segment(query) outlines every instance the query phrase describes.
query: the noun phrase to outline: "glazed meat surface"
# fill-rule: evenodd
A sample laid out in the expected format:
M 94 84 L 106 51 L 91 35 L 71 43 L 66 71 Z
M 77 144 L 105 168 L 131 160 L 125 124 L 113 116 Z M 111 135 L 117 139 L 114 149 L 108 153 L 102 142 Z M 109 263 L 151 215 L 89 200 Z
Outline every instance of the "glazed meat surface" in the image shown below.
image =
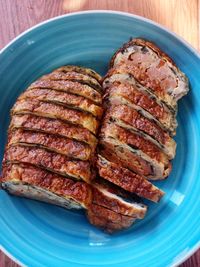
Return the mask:
M 61 121 L 62 120 L 53 119 L 49 118 L 41 117 L 31 114 L 15 114 L 17 115 L 13 115 L 11 121 L 10 125 L 10 129 L 21 128 L 23 129 L 37 131 L 46 133 L 54 135 L 54 134 L 57 135 L 75 140 L 80 141 L 89 145 L 91 145 L 90 146 L 93 152 L 97 144 L 97 140 L 95 136 L 88 130 L 82 127 L 77 127 L 77 125 L 75 125 Z
M 15 129 L 17 130 L 10 131 L 10 133 L 8 139 L 8 146 L 12 145 L 13 144 L 26 144 L 32 146 L 36 145 L 36 146 L 40 147 L 45 148 L 48 150 L 64 155 L 70 158 L 78 159 L 86 161 L 92 158 L 93 156 L 91 148 L 86 144 L 62 137 L 45 133 L 41 133 L 37 132 L 24 130 L 20 129 Z
M 48 202 L 59 205 L 69 208 L 79 208 L 83 207 L 86 208 L 90 204 L 92 195 L 91 190 L 89 185 L 83 182 L 79 182 L 54 174 L 28 164 L 6 164 L 3 166 L 2 181 L 2 186 L 7 190 L 16 195 L 28 197 L 32 194 L 34 199 L 42 200 L 43 201 Z M 33 192 L 31 193 L 31 187 Z
M 59 91 L 63 91 L 69 93 L 74 94 L 85 97 L 87 99 L 89 99 L 95 103 L 100 105 L 102 102 L 102 98 L 101 94 L 91 87 L 85 84 L 80 84 L 80 83 L 76 81 L 72 81 L 66 80 L 68 81 L 62 80 L 55 81 L 53 80 L 48 80 L 42 79 L 44 80 L 39 80 L 35 82 L 28 87 L 28 90 L 36 88 L 44 88 L 53 89 Z
M 45 89 L 37 88 L 33 90 L 28 90 L 18 99 L 25 99 L 29 98 L 37 100 L 41 100 L 47 102 L 58 104 L 71 108 L 72 108 L 83 111 L 89 113 L 98 118 L 101 118 L 103 111 L 102 107 L 95 105 L 92 101 L 81 96 L 70 94 L 65 92 L 61 92 L 51 89 Z
M 164 192 L 152 184 L 143 177 L 129 170 L 128 169 L 118 165 L 117 163 L 111 162 L 106 159 L 100 155 L 98 155 L 98 157 L 97 166 L 99 171 L 99 175 L 105 179 L 111 182 L 132 193 L 134 193 L 141 197 L 148 199 L 155 202 L 158 202 L 164 194 Z
M 88 161 L 83 161 L 70 159 L 63 155 L 53 152 L 48 151 L 42 148 L 23 145 L 14 145 L 16 146 L 11 146 L 7 148 L 4 156 L 4 162 L 14 162 L 29 163 L 34 165 L 48 170 L 59 174 L 73 179 L 89 181 L 91 177 L 90 165 Z
M 43 117 L 45 117 L 57 119 L 65 121 L 82 126 L 82 127 L 87 129 L 93 133 L 96 134 L 98 128 L 98 124 L 99 124 L 97 121 L 92 115 L 84 113 L 80 111 L 67 108 L 60 105 L 50 103 L 46 102 L 41 102 L 36 100 L 30 99 L 24 100 L 26 99 L 22 99 L 17 101 L 12 110 L 12 115 L 17 114 L 34 114 Z

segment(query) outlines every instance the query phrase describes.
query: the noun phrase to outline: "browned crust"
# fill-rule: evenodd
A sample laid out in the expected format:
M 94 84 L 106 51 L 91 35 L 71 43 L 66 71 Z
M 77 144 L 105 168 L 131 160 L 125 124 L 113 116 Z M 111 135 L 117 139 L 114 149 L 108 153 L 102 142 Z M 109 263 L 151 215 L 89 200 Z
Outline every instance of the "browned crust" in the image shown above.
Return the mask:
M 111 210 L 120 214 L 133 217 L 143 219 L 146 213 L 146 209 L 141 208 L 137 208 L 132 205 L 133 206 L 131 206 L 128 201 L 127 204 L 126 204 L 118 199 L 107 196 L 109 195 L 104 194 L 102 190 L 100 189 L 103 189 L 108 192 L 109 192 L 114 195 L 116 194 L 115 190 L 112 190 L 112 187 L 108 188 L 110 187 L 103 185 L 97 180 L 93 185 L 92 189 L 93 195 L 92 199 L 93 203 L 107 208 Z
M 95 90 L 101 94 L 103 93 L 103 90 L 98 81 L 93 78 L 89 77 L 86 75 L 80 73 L 74 72 L 62 72 L 55 70 L 55 71 L 49 74 L 45 75 L 40 79 L 45 80 L 52 80 L 56 81 L 63 80 L 67 81 L 66 80 L 78 82 L 81 84 L 83 84 L 87 85 L 91 87 Z
M 104 207 L 95 204 L 91 204 L 87 211 L 87 216 L 90 223 L 105 230 L 106 232 L 111 233 L 127 228 L 131 226 L 135 220 L 135 218 L 119 214 Z
M 26 184 L 40 187 L 65 198 L 65 197 L 69 197 L 82 204 L 82 206 L 87 207 L 91 202 L 91 197 L 92 195 L 90 185 L 83 182 L 79 182 L 54 174 L 51 173 L 31 165 L 27 164 L 7 164 L 3 166 L 3 170 L 1 182 L 21 182 Z
M 80 84 L 79 82 L 71 81 L 67 80 L 69 81 L 61 80 L 62 81 L 47 80 L 37 80 L 28 87 L 28 91 L 29 89 L 38 88 L 45 88 L 52 89 L 65 92 L 74 94 L 82 96 L 100 105 L 102 102 L 102 98 L 101 94 L 89 86 L 84 84 Z
M 111 122 L 105 120 L 101 128 L 101 131 L 100 136 L 111 136 L 128 145 L 136 149 L 140 150 L 156 161 L 161 162 L 166 166 L 170 163 L 167 156 L 155 145 L 150 141 L 145 139 L 137 133 L 130 132 L 130 131 L 119 126 Z
M 104 148 L 103 152 L 101 149 L 101 153 L 104 153 L 105 153 L 109 160 L 113 161 L 125 167 L 130 169 L 138 174 L 146 176 L 149 180 L 155 177 L 154 169 L 153 169 L 151 164 L 136 154 L 133 153 L 125 147 L 117 145 L 113 143 L 111 138 L 103 138 L 99 141 L 100 145 L 104 147 Z M 109 153 L 106 152 L 109 151 Z
M 110 62 L 110 68 L 112 68 L 113 67 L 116 56 L 119 52 L 122 52 L 128 48 L 133 45 L 143 46 L 144 47 L 148 47 L 154 51 L 159 57 L 164 59 L 164 60 L 169 62 L 177 68 L 174 62 L 167 54 L 162 51 L 153 43 L 149 41 L 143 39 L 137 38 L 135 39 L 133 39 L 123 45 L 121 48 L 116 51 L 112 58 Z
M 42 147 L 48 150 L 68 156 L 69 158 L 73 158 L 82 160 L 86 160 L 92 159 L 93 155 L 92 151 L 88 145 L 80 142 L 75 141 L 71 139 L 66 138 L 50 134 L 24 130 L 20 129 L 16 129 L 14 130 L 9 132 L 8 142 L 8 146 L 15 144 L 23 143 L 31 145 L 37 145 L 38 147 Z
M 81 73 L 88 76 L 93 78 L 97 80 L 97 82 L 101 83 L 101 81 L 102 77 L 96 72 L 93 70 L 92 69 L 79 66 L 69 65 L 65 66 L 61 66 L 60 68 L 56 69 L 56 71 L 68 72 L 72 72 L 70 71 Z
M 140 107 L 151 114 L 154 117 L 162 124 L 167 127 L 169 131 L 171 126 L 172 127 L 171 123 L 172 117 L 171 113 L 167 112 L 166 108 L 164 108 L 163 104 L 162 106 L 157 103 L 154 99 L 140 91 L 135 87 L 134 86 L 127 83 L 123 83 L 115 82 L 106 90 L 106 99 L 109 99 L 108 100 L 114 96 L 121 96 L 121 97 L 126 99 L 135 105 Z M 172 128 L 172 132 L 174 129 Z
M 10 128 L 11 129 L 17 128 L 21 128 L 29 130 L 35 130 L 41 132 L 45 132 L 50 134 L 54 134 L 68 138 L 84 142 L 85 143 L 89 144 L 93 152 L 95 149 L 97 144 L 97 140 L 95 136 L 88 130 L 84 128 L 78 127 L 77 125 L 69 124 L 60 120 L 52 119 L 43 117 L 39 117 L 31 114 L 19 115 L 21 114 L 17 115 L 13 115 L 11 119 Z
M 157 202 L 159 201 L 164 194 L 164 192 L 159 189 L 152 184 L 144 178 L 144 177 L 137 174 L 128 170 L 128 169 L 124 168 L 113 162 L 109 162 L 109 161 L 104 159 L 99 154 L 97 162 L 97 166 L 99 171 L 99 175 L 105 179 L 111 182 L 132 193 L 134 193 L 141 197 L 143 197 L 152 201 Z
M 35 88 L 37 89 L 32 90 L 28 90 L 23 93 L 18 99 L 18 100 L 25 99 L 29 98 L 37 100 L 41 100 L 46 101 L 51 103 L 60 104 L 70 108 L 81 110 L 85 112 L 91 113 L 91 114 L 99 119 L 100 119 L 103 113 L 103 111 L 102 107 L 95 105 L 94 102 L 81 96 L 76 95 L 68 93 L 62 91 L 58 91 L 51 89 Z
M 90 163 L 85 161 L 70 160 L 70 159 L 63 155 L 48 151 L 44 149 L 36 147 L 31 147 L 23 145 L 18 145 L 16 146 L 12 146 L 6 149 L 4 157 L 4 162 L 30 163 L 36 166 L 41 167 L 48 170 L 70 178 L 81 180 L 85 180 L 87 183 L 91 178 Z
M 167 133 L 152 121 L 151 121 L 140 114 L 140 113 L 133 109 L 125 105 L 118 105 L 116 106 L 112 106 L 108 111 L 106 116 L 107 118 L 112 117 L 119 119 L 139 130 L 145 133 L 150 136 L 154 139 L 159 143 L 165 146 L 167 146 L 172 140 L 168 133 Z
M 92 115 L 76 110 L 71 109 L 58 105 L 50 103 L 37 101 L 38 100 L 29 99 L 25 99 L 27 100 L 19 100 L 17 101 L 12 109 L 12 114 L 23 114 L 28 113 L 35 114 L 39 116 L 47 117 L 52 118 L 59 119 L 76 124 L 80 125 L 95 134 L 96 134 L 98 127 L 98 121 Z

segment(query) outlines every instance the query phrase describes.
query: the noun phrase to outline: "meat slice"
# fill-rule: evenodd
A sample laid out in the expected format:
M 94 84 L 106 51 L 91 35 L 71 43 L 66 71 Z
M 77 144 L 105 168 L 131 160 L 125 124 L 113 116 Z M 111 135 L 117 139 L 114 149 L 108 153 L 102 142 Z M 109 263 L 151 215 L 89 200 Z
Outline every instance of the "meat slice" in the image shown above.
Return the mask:
M 107 101 L 112 105 L 125 104 L 135 109 L 140 112 L 144 116 L 149 119 L 153 121 L 165 130 L 169 131 L 173 135 L 175 134 L 177 125 L 176 119 L 171 114 L 164 106 L 157 103 L 154 98 L 147 94 L 143 91 L 139 91 L 136 86 L 130 84 L 125 82 L 115 82 L 106 90 L 106 94 L 104 98 L 106 102 Z
M 125 150 L 129 150 L 132 154 L 134 156 L 130 157 L 130 160 L 134 161 L 135 157 L 140 159 L 138 159 L 138 160 L 142 159 L 150 164 L 151 168 L 154 172 L 152 175 L 156 180 L 156 178 L 160 179 L 162 177 L 166 177 L 169 173 L 171 169 L 169 161 L 166 155 L 162 152 L 151 142 L 138 135 L 127 130 L 109 121 L 104 121 L 104 123 L 101 129 L 101 136 L 102 138 L 111 139 L 109 138 L 119 141 Z
M 55 80 L 53 81 L 65 80 L 74 81 L 84 85 L 88 85 L 89 86 L 101 94 L 103 93 L 102 87 L 101 86 L 99 82 L 95 79 L 86 75 L 79 73 L 71 71 L 72 72 L 64 72 L 55 70 L 51 73 L 47 75 L 45 75 L 40 79 L 45 80 Z
M 75 95 L 60 91 L 61 92 L 51 89 L 47 89 L 37 88 L 39 89 L 29 90 L 25 91 L 17 100 L 28 99 L 26 98 L 31 99 L 40 100 L 52 103 L 58 104 L 74 109 L 86 112 L 91 114 L 99 119 L 101 118 L 103 111 L 102 107 L 95 105 L 92 101 L 81 96 Z
M 34 199 L 61 206 L 65 208 L 71 209 L 73 208 L 78 209 L 83 208 L 87 208 L 91 202 L 91 190 L 90 185 L 83 182 L 78 182 L 49 172 L 28 164 L 3 164 L 3 171 L 1 181 L 2 188 L 15 195 Z
M 156 46 L 152 43 L 144 40 L 138 39 L 134 39 L 127 43 L 121 48 L 116 52 L 111 61 L 111 67 L 115 66 L 119 69 L 122 69 L 129 73 L 143 85 L 149 88 L 160 98 L 167 103 L 170 107 L 175 107 L 177 101 L 188 92 L 189 89 L 187 77 L 179 70 L 171 59 Z
M 139 131 L 144 137 L 149 139 L 150 140 L 167 154 L 170 159 L 174 157 L 175 155 L 176 144 L 174 140 L 169 136 L 169 134 L 164 131 L 158 126 L 150 120 L 145 117 L 142 115 L 137 111 L 125 105 L 116 105 L 118 106 L 114 106 L 110 107 L 106 115 L 106 118 L 113 118 L 117 120 L 122 122 L 120 126 L 124 125 L 125 124 L 127 129 L 132 129 L 135 131 Z
M 80 141 L 89 145 L 91 145 L 90 146 L 93 152 L 95 149 L 97 144 L 97 140 L 95 136 L 88 130 L 69 123 L 64 122 L 60 120 L 42 117 L 36 116 L 32 114 L 17 114 L 12 116 L 10 125 L 9 129 L 11 130 L 14 129 L 19 128 L 27 130 L 31 130 L 40 132 L 44 132 L 50 134 L 56 134 L 56 135 L 68 138 L 75 140 Z
M 79 66 L 67 65 L 68 66 L 63 66 L 57 69 L 56 70 L 56 71 L 60 71 L 65 73 L 70 72 L 76 72 L 81 73 L 95 79 L 96 81 L 97 79 L 97 82 L 101 83 L 101 79 L 102 79 L 100 75 L 98 73 L 91 69 Z
M 148 199 L 152 201 L 157 202 L 161 199 L 164 194 L 164 192 L 152 184 L 148 181 L 142 176 L 130 171 L 126 168 L 123 167 L 116 163 L 108 161 L 108 160 L 100 155 L 98 155 L 97 165 L 99 176 L 111 182 L 128 191 L 129 192 L 134 193 L 141 197 Z
M 120 214 L 123 215 L 129 216 L 140 219 L 144 218 L 145 215 L 148 208 L 144 205 L 135 201 L 133 197 L 121 189 L 110 183 L 103 180 L 99 178 L 92 182 L 92 191 L 93 193 L 92 202 L 100 206 L 102 206 Z
M 58 174 L 72 179 L 81 180 L 88 182 L 92 179 L 91 178 L 90 162 L 86 161 L 73 160 L 63 155 L 48 151 L 42 148 L 26 146 L 27 145 L 18 145 L 14 146 L 7 147 L 4 157 L 4 162 L 21 163 L 28 163 L 42 168 Z
M 51 118 L 58 119 L 65 121 L 82 126 L 82 127 L 87 129 L 93 133 L 96 134 L 98 126 L 99 123 L 97 121 L 92 115 L 84 113 L 80 111 L 67 108 L 60 105 L 58 105 L 46 102 L 42 102 L 37 100 L 31 99 L 25 99 L 27 100 L 22 99 L 17 101 L 12 109 L 12 115 L 17 114 L 34 114 L 39 116 Z
M 36 88 L 44 88 L 53 89 L 58 91 L 62 91 L 85 97 L 85 98 L 90 100 L 99 105 L 103 104 L 102 103 L 102 97 L 100 93 L 95 90 L 91 87 L 85 84 L 80 84 L 80 83 L 76 81 L 62 80 L 57 81 L 53 80 L 48 80 L 42 79 L 44 80 L 38 80 L 33 83 L 29 86 L 27 90 L 33 89 Z
M 93 203 L 90 206 L 87 210 L 87 216 L 90 223 L 102 229 L 111 234 L 114 232 L 125 229 L 129 227 L 134 223 L 136 219 L 133 217 L 122 215 L 118 213 L 104 207 L 97 205 Z
M 155 172 L 153 168 L 152 170 L 152 166 L 151 163 L 139 157 L 135 151 L 130 151 L 130 149 L 121 142 L 117 140 L 110 138 L 102 138 L 99 143 L 100 143 L 101 147 L 103 147 L 107 152 L 109 149 L 109 154 L 108 152 L 109 158 L 107 158 L 111 161 L 117 162 L 123 166 L 141 175 L 143 175 L 147 177 L 147 179 L 159 179 L 159 177 L 155 176 Z
M 41 133 L 28 130 L 17 129 L 9 132 L 8 142 L 8 146 L 19 144 L 25 144 L 31 146 L 35 146 L 43 148 L 60 154 L 65 155 L 70 158 L 78 159 L 88 161 L 86 160 L 92 159 L 93 155 L 91 148 L 86 144 L 66 138 L 50 134 L 45 133 Z
M 93 70 L 92 69 L 79 66 L 69 65 L 65 66 L 63 66 L 57 69 L 56 70 L 56 71 L 60 71 L 65 73 L 70 72 L 77 72 L 88 76 L 93 78 L 97 80 L 97 82 L 101 83 L 102 78 L 98 73 Z

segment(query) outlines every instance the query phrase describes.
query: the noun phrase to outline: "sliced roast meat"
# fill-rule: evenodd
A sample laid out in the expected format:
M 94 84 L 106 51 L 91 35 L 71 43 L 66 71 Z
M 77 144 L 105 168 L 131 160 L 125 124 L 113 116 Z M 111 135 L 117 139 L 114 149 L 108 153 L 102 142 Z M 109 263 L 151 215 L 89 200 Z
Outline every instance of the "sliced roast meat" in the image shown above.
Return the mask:
M 102 98 L 101 94 L 91 87 L 85 84 L 80 84 L 80 83 L 76 81 L 72 81 L 66 80 L 68 81 L 62 80 L 56 81 L 52 80 L 48 80 L 42 79 L 44 80 L 38 80 L 30 85 L 27 90 L 33 89 L 36 88 L 44 88 L 53 89 L 58 91 L 62 91 L 73 94 L 77 95 L 82 96 L 93 101 L 95 103 L 99 105 L 103 104 L 102 103 Z
M 149 119 L 153 121 L 165 130 L 169 131 L 171 135 L 174 135 L 176 131 L 177 123 L 171 113 L 164 108 L 164 105 L 160 105 L 149 95 L 143 92 L 138 90 L 136 86 L 124 82 L 115 82 L 106 90 L 105 101 L 113 105 L 125 104 L 135 109 L 140 112 L 144 116 Z
M 127 129 L 128 128 L 135 130 L 133 131 L 138 131 L 142 133 L 143 135 L 144 136 L 150 140 L 167 154 L 170 159 L 174 157 L 175 155 L 176 144 L 174 140 L 169 136 L 169 134 L 164 131 L 157 125 L 152 121 L 143 116 L 141 113 L 125 105 L 118 105 L 116 106 L 111 106 L 108 111 L 106 115 L 106 119 L 112 118 L 122 122 L 121 126 L 125 124 Z
M 92 69 L 79 66 L 69 65 L 65 66 L 63 66 L 57 69 L 56 70 L 56 71 L 60 71 L 65 73 L 70 72 L 76 72 L 81 73 L 88 76 L 93 78 L 97 80 L 97 82 L 101 83 L 102 78 L 98 73 L 93 70 Z
M 145 215 L 148 208 L 144 205 L 135 201 L 131 196 L 121 189 L 110 183 L 103 180 L 99 178 L 92 182 L 93 197 L 92 195 L 92 202 L 100 206 L 102 206 L 114 211 L 120 214 L 133 217 L 136 218 L 142 219 Z
M 57 175 L 28 164 L 4 164 L 3 167 L 3 171 L 1 181 L 2 188 L 3 188 L 9 192 L 18 196 L 30 198 L 61 206 L 69 209 L 73 208 L 78 209 L 83 208 L 87 208 L 91 201 L 91 197 L 92 195 L 90 185 L 83 182 L 79 182 Z
M 45 133 L 41 133 L 28 130 L 17 129 L 15 130 L 10 131 L 8 138 L 8 146 L 19 144 L 25 144 L 31 146 L 35 146 L 47 149 L 48 150 L 61 154 L 65 155 L 70 158 L 78 159 L 86 161 L 90 159 L 91 160 L 94 156 L 90 147 L 86 144 L 70 139 L 50 134 Z
M 111 233 L 128 228 L 129 227 L 135 222 L 136 218 L 119 214 L 119 213 L 113 211 L 102 206 L 97 205 L 93 203 L 90 206 L 87 210 L 87 216 L 90 223 L 104 230 L 109 233 Z
M 112 138 L 101 138 L 99 142 L 101 146 L 106 147 L 109 151 L 109 155 L 111 155 L 112 156 L 108 159 L 115 162 L 117 162 L 123 166 L 141 175 L 146 176 L 147 179 L 159 179 L 160 176 L 161 178 L 162 172 L 159 177 L 158 174 L 155 175 L 155 171 L 150 163 L 138 156 L 137 151 L 133 150 L 130 150 L 128 146 L 121 142 Z
M 61 91 L 60 92 L 52 89 L 48 89 L 38 88 L 39 89 L 29 90 L 25 91 L 18 99 L 20 100 L 29 98 L 31 99 L 40 100 L 52 103 L 58 104 L 74 109 L 86 112 L 91 114 L 99 119 L 101 118 L 103 111 L 102 107 L 99 106 L 94 104 L 94 102 L 81 96 L 76 95 L 68 93 Z
M 93 133 L 96 134 L 98 126 L 99 123 L 97 121 L 92 115 L 84 113 L 80 111 L 67 108 L 56 104 L 45 102 L 40 101 L 32 99 L 23 99 L 17 101 L 12 109 L 12 115 L 17 114 L 34 114 L 43 117 L 53 118 L 56 119 L 60 119 L 64 121 L 70 122 L 74 124 L 81 125 L 82 127 L 87 129 Z
M 142 176 L 135 173 L 123 167 L 116 163 L 108 161 L 108 160 L 100 155 L 98 155 L 97 166 L 99 173 L 100 176 L 105 179 L 132 193 L 134 193 L 141 197 L 148 199 L 155 202 L 158 202 L 164 194 L 164 192 L 152 184 L 148 181 Z
M 127 130 L 109 121 L 104 121 L 104 123 L 101 129 L 101 135 L 100 135 L 104 140 L 104 138 L 108 139 L 110 138 L 120 142 L 123 146 L 125 150 L 126 149 L 133 153 L 134 157 L 138 157 L 149 163 L 152 167 L 151 169 L 154 170 L 154 174 L 155 178 L 159 179 L 162 177 L 166 177 L 167 174 L 168 176 L 170 169 L 171 171 L 169 160 L 166 155 L 162 152 L 151 142 L 138 135 Z M 132 158 L 131 156 L 130 161 Z
M 149 88 L 157 95 L 165 101 L 169 105 L 173 107 L 176 106 L 176 102 L 183 96 L 188 92 L 189 89 L 187 77 L 179 70 L 171 59 L 156 46 L 152 43 L 144 40 L 138 39 L 134 39 L 127 43 L 121 48 L 116 52 L 111 61 L 111 66 L 117 66 L 119 70 L 120 67 L 125 68 L 127 73 L 129 73 L 135 77 L 140 83 Z
M 17 114 L 12 116 L 10 125 L 9 129 L 11 130 L 17 128 L 25 129 L 26 130 L 30 130 L 47 133 L 50 134 L 56 134 L 56 135 L 68 138 L 75 140 L 80 141 L 89 145 L 91 145 L 90 146 L 93 152 L 95 149 L 97 144 L 97 140 L 95 136 L 88 130 L 86 129 L 60 120 L 42 117 L 36 116 L 32 114 Z
M 72 72 L 68 72 L 58 71 L 56 70 L 51 73 L 47 75 L 45 75 L 40 79 L 45 80 L 51 80 L 58 81 L 67 80 L 77 82 L 84 85 L 88 85 L 99 93 L 102 94 L 103 92 L 102 88 L 99 82 L 95 79 L 86 75 L 77 72 L 71 71 Z
M 42 148 L 38 147 L 32 147 L 24 145 L 14 145 L 16 146 L 11 146 L 7 148 L 4 157 L 4 162 L 19 163 L 28 163 L 42 168 L 58 174 L 72 179 L 81 180 L 88 182 L 92 179 L 91 174 L 90 165 L 88 161 L 73 160 L 63 155 L 48 151 Z

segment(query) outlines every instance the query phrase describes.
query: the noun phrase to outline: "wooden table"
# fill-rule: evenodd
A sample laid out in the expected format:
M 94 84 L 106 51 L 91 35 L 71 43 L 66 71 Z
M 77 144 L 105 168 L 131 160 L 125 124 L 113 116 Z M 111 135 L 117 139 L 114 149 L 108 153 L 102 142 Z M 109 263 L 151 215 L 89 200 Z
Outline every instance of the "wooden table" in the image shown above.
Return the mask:
M 45 0 L 0 0 L 0 49 L 4 46 L 17 35 L 30 27 L 44 20 L 58 15 L 76 11 L 84 10 L 103 9 L 124 11 L 143 16 L 151 19 L 167 27 L 177 33 L 185 39 L 197 49 L 200 50 L 200 0 L 121 0 Z M 182 267 L 200 267 L 200 250 L 189 259 L 180 266 Z M 18 265 L 11 260 L 4 254 L 0 251 L 0 267 L 17 267 Z

